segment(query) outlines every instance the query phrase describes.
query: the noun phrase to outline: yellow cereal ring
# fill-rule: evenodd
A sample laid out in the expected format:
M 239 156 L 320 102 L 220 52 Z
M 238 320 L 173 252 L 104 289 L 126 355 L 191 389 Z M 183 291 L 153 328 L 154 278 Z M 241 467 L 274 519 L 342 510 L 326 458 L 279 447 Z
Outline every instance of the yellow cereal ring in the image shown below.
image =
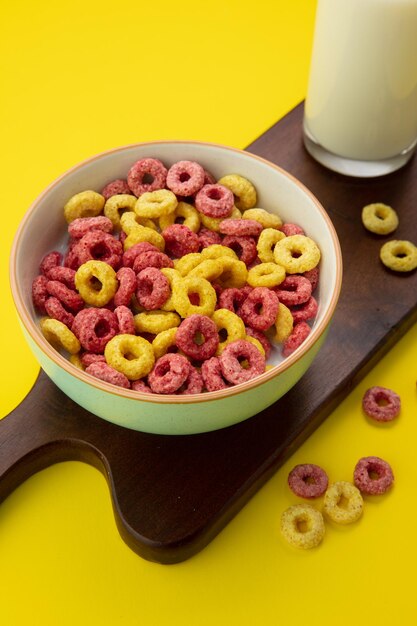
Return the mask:
M 320 250 L 314 241 L 309 237 L 302 235 L 293 235 L 284 238 L 277 242 L 274 248 L 274 258 L 276 263 L 284 268 L 286 272 L 290 274 L 297 273 L 303 273 L 316 267 L 320 260 Z
M 258 221 L 263 227 L 265 229 L 271 228 L 272 229 L 277 229 L 281 227 L 283 223 L 281 219 L 277 214 L 271 213 L 261 208 L 253 208 L 245 211 L 242 216 L 243 219 L 248 219 Z
M 194 314 L 210 316 L 213 314 L 217 300 L 215 291 L 211 284 L 206 279 L 193 276 L 188 276 L 174 282 L 173 289 L 173 301 L 175 306 L 175 310 L 184 318 Z M 190 294 L 198 294 L 199 298 L 199 305 L 191 304 L 190 298 Z
M 100 194 L 94 191 L 87 190 L 76 194 L 70 198 L 64 207 L 64 215 L 67 222 L 69 223 L 78 218 L 98 216 L 102 211 L 105 203 L 105 198 Z
M 322 514 L 310 504 L 296 504 L 284 511 L 281 517 L 281 532 L 287 542 L 296 547 L 305 549 L 309 549 L 318 546 L 323 539 L 325 532 L 325 527 Z
M 230 174 L 223 177 L 217 182 L 231 190 L 236 198 L 236 202 L 235 203 L 238 209 L 245 210 L 256 206 L 257 198 L 256 190 L 252 183 L 241 175 L 235 174 Z
M 253 344 L 260 352 L 264 357 L 265 355 L 265 351 L 262 345 L 259 340 L 254 337 L 248 335 L 244 337 L 244 341 L 245 340 Z
M 119 194 L 109 197 L 104 206 L 104 215 L 110 219 L 116 229 L 121 229 L 121 217 L 122 213 L 127 211 L 133 213 L 136 201 L 136 197 L 128 194 Z
M 324 496 L 323 505 L 323 511 L 328 518 L 337 523 L 342 524 L 348 524 L 354 522 L 361 516 L 363 508 L 363 500 L 359 489 L 349 482 L 343 481 L 339 481 L 332 484 L 327 490 Z
M 161 332 L 156 336 L 152 342 L 152 347 L 154 351 L 155 360 L 166 354 L 170 347 L 175 346 L 177 328 L 175 327 Z
M 105 346 L 104 354 L 107 364 L 123 374 L 130 380 L 137 380 L 147 375 L 151 370 L 155 362 L 155 358 L 152 346 L 148 341 L 141 337 L 129 334 L 118 334 L 111 339 Z
M 185 202 L 179 202 L 174 212 L 160 217 L 159 220 L 159 224 L 161 231 L 176 222 L 181 223 L 177 218 L 183 218 L 182 223 L 194 232 L 198 232 L 201 222 L 199 212 L 192 205 Z
M 104 262 L 96 260 L 90 260 L 80 266 L 76 272 L 75 277 L 75 285 L 83 300 L 90 306 L 101 307 L 105 305 L 112 299 L 116 292 L 118 287 L 118 283 L 115 270 L 111 266 Z
M 204 214 L 200 214 L 201 223 L 207 228 L 216 232 L 220 232 L 220 223 L 226 218 L 216 218 L 210 217 Z M 228 217 L 228 219 L 238 219 L 242 218 L 242 215 L 238 208 L 235 206 L 232 210 L 231 214 Z
M 281 231 L 268 227 L 263 230 L 260 234 L 258 239 L 257 246 L 258 255 L 260 259 L 263 263 L 274 262 L 274 255 L 273 250 L 276 243 L 285 237 L 285 234 Z
M 173 286 L 175 280 L 181 279 L 181 275 L 176 269 L 172 268 L 162 268 L 160 270 L 163 274 L 168 280 L 171 292 L 169 297 L 161 307 L 161 310 L 166 311 L 175 311 L 175 308 L 172 296 Z
M 124 242 L 124 249 L 125 251 L 137 243 L 144 242 L 148 242 L 156 246 L 159 250 L 163 251 L 165 247 L 165 241 L 161 234 L 151 228 L 144 226 L 138 226 L 131 229 L 126 238 Z
M 188 253 L 182 257 L 174 260 L 174 268 L 183 276 L 187 275 L 205 259 L 200 253 Z
M 226 246 L 219 244 L 213 244 L 203 249 L 200 254 L 201 254 L 202 260 L 211 259 L 217 259 L 226 256 L 236 259 L 238 258 L 235 252 L 230 248 Z
M 222 274 L 223 270 L 223 266 L 218 260 L 214 259 L 205 259 L 193 269 L 189 272 L 188 276 L 195 276 L 199 277 L 204 278 L 210 282 L 212 282 L 218 278 Z
M 174 212 L 178 203 L 177 199 L 174 193 L 165 189 L 161 189 L 151 192 L 144 192 L 137 200 L 135 206 L 135 212 L 138 216 L 138 217 L 154 219 Z
M 130 234 L 131 231 L 139 226 L 143 226 L 151 229 L 157 231 L 157 227 L 155 223 L 151 219 L 138 217 L 133 211 L 127 211 L 121 215 L 120 220 L 120 225 L 122 229 L 126 234 Z
M 40 328 L 44 336 L 51 345 L 58 350 L 62 348 L 73 355 L 79 352 L 81 348 L 79 340 L 66 325 L 56 319 L 48 318 L 42 318 L 40 321 Z
M 262 263 L 253 267 L 248 271 L 247 278 L 247 283 L 253 287 L 273 287 L 279 285 L 285 278 L 286 274 L 283 267 L 272 262 L 267 263 Z
M 400 272 L 405 272 L 414 270 L 417 266 L 417 247 L 412 242 L 405 240 L 393 240 L 386 243 L 381 247 L 380 254 L 380 259 L 385 266 L 392 270 Z
M 247 280 L 248 272 L 246 265 L 241 261 L 228 256 L 223 256 L 218 259 L 218 263 L 222 265 L 222 272 L 217 279 L 217 281 L 222 288 L 229 288 L 234 287 L 239 288 L 244 286 Z
M 141 333 L 145 332 L 156 335 L 166 330 L 179 326 L 181 320 L 177 313 L 158 310 L 149 311 L 141 312 L 135 315 L 134 318 L 136 332 Z
M 69 358 L 69 361 L 76 367 L 81 370 L 84 370 L 85 368 L 78 353 L 74 354 L 71 354 Z
M 384 235 L 391 233 L 397 228 L 399 222 L 397 214 L 393 208 L 383 203 L 373 203 L 362 208 L 362 222 L 366 229 L 374 233 Z
M 290 335 L 293 329 L 294 322 L 293 321 L 293 317 L 290 310 L 287 306 L 280 302 L 278 308 L 278 312 L 277 317 L 275 323 L 275 329 L 276 333 L 274 339 L 278 343 L 283 343 Z
M 221 340 L 224 333 L 226 334 L 226 338 L 220 342 L 215 355 L 219 355 L 230 342 L 245 339 L 246 337 L 246 331 L 245 326 L 241 318 L 231 311 L 227 309 L 218 309 L 212 314 L 212 319 L 216 325 Z

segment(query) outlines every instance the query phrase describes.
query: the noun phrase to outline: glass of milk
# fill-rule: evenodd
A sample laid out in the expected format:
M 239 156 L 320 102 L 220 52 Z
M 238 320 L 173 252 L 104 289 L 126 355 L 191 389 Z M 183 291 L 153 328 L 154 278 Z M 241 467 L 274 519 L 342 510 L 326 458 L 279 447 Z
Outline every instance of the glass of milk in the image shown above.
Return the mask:
M 380 176 L 397 170 L 411 158 L 417 143 L 417 0 L 318 0 L 312 58 L 304 118 L 304 142 L 307 150 L 315 159 L 332 170 L 348 175 L 362 177 Z

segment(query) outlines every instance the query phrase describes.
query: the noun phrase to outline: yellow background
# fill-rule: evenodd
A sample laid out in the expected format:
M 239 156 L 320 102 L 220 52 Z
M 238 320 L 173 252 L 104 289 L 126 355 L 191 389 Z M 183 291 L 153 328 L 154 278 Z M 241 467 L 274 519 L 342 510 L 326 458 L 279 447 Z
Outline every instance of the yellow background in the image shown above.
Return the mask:
M 105 479 L 97 470 L 78 462 L 64 463 L 45 470 L 24 483 L 0 507 L 0 624 L 5 626 L 128 625 L 246 626 L 258 624 L 412 624 L 416 620 L 415 565 L 417 556 L 415 443 L 417 439 L 416 400 L 416 355 L 417 326 L 374 369 L 331 416 L 205 550 L 187 562 L 172 567 L 144 562 L 122 542 L 116 529 Z M 41 190 L 68 167 L 102 150 L 137 141 L 170 138 L 198 139 L 245 147 L 305 96 L 316 2 L 308 0 L 182 2 L 126 0 L 122 2 L 77 0 L 19 1 L 3 3 L 0 16 L 1 108 L 1 303 L 0 415 L 5 415 L 24 397 L 39 370 L 21 337 L 8 288 L 7 263 L 12 237 L 25 210 Z M 328 526 L 325 540 L 317 550 L 298 552 L 284 543 L 279 532 L 280 513 L 297 499 L 286 486 L 287 474 L 295 463 L 314 462 L 324 466 L 332 480 L 350 480 L 357 458 L 372 453 L 391 461 L 396 477 L 396 486 L 386 497 L 366 499 L 363 519 L 348 528 Z M 402 396 L 403 409 L 399 420 L 383 427 L 364 419 L 360 405 L 363 390 L 374 384 L 392 387 Z

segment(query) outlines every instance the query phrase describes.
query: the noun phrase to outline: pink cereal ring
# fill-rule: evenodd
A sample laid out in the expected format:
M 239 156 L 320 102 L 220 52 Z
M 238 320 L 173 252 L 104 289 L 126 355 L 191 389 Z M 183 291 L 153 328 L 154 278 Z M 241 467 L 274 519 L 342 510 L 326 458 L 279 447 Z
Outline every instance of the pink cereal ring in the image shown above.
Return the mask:
M 160 160 L 152 158 L 143 158 L 134 163 L 130 169 L 127 178 L 128 185 L 130 189 L 137 197 L 146 192 L 150 192 L 164 188 L 166 183 L 167 170 Z
M 279 300 L 275 292 L 265 287 L 255 287 L 250 293 L 244 301 L 239 310 L 239 314 L 246 325 L 261 331 L 267 330 L 275 323 L 278 312 Z
M 204 169 L 205 176 L 204 180 L 204 184 L 214 184 L 216 183 L 216 179 L 209 171 L 205 170 Z
M 132 194 L 128 184 L 126 180 L 122 179 L 117 179 L 110 182 L 102 189 L 101 194 L 106 200 L 115 195 L 124 194 Z
M 312 291 L 314 292 L 318 284 L 319 278 L 319 269 L 320 268 L 316 267 L 312 269 L 303 273 L 302 276 L 310 281 L 310 282 L 312 286 Z
M 133 268 L 133 265 L 137 257 L 142 254 L 149 251 L 155 252 L 159 252 L 159 249 L 155 246 L 147 242 L 141 242 L 136 244 L 135 244 L 123 253 L 122 262 L 123 266 Z
M 218 298 L 219 308 L 224 308 L 236 313 L 239 309 L 248 296 L 252 289 L 250 286 L 245 287 L 241 288 L 227 288 L 222 291 Z
M 257 258 L 257 248 L 255 239 L 249 236 L 228 235 L 222 240 L 222 245 L 231 248 L 237 255 L 239 259 L 247 265 L 249 265 Z
M 162 235 L 165 241 L 165 247 L 167 252 L 176 258 L 179 258 L 186 255 L 186 254 L 198 252 L 200 247 L 198 235 L 189 228 L 183 224 L 172 224 L 163 230 Z
M 234 197 L 232 192 L 227 188 L 222 185 L 216 184 L 206 184 L 198 192 L 195 199 L 195 206 L 198 211 L 206 216 L 219 219 L 220 218 L 225 218 L 231 214 L 234 204 Z
M 197 233 L 199 238 L 200 250 L 214 244 L 221 244 L 222 239 L 219 233 L 216 232 L 204 227 L 202 227 Z
M 202 363 L 201 370 L 203 381 L 207 391 L 217 391 L 229 387 L 230 383 L 225 380 L 223 376 L 220 364 L 218 357 L 212 357 Z
M 308 301 L 312 292 L 312 284 L 308 279 L 300 275 L 294 275 L 288 275 L 280 285 L 276 288 L 274 290 L 277 295 L 281 303 L 288 307 L 302 304 Z
M 362 402 L 363 409 L 366 414 L 373 419 L 380 422 L 384 422 L 391 421 L 399 415 L 401 407 L 401 400 L 399 395 L 390 389 L 378 386 L 374 386 L 366 391 L 363 397 Z
M 81 239 L 88 232 L 96 230 L 108 233 L 111 233 L 113 229 L 113 225 L 110 219 L 101 215 L 100 216 L 80 218 L 73 220 L 68 226 L 68 234 L 74 239 Z
M 74 315 L 66 310 L 59 299 L 53 296 L 51 296 L 46 300 L 45 305 L 45 310 L 49 317 L 56 319 L 66 325 L 70 330 L 74 321 Z
M 87 367 L 93 363 L 97 362 L 101 362 L 106 363 L 105 359 L 104 354 L 97 354 L 89 352 L 83 352 L 80 357 L 81 361 L 85 368 L 86 367 Z
M 178 395 L 189 395 L 194 394 L 201 393 L 204 385 L 202 376 L 195 367 L 191 366 L 190 367 L 189 373 L 184 383 L 181 387 L 177 392 Z
M 293 353 L 304 341 L 307 337 L 311 330 L 309 326 L 306 322 L 303 321 L 296 324 L 295 325 L 292 332 L 288 338 L 283 344 L 282 351 L 283 356 L 286 357 Z
M 152 267 L 159 269 L 164 268 L 173 268 L 174 266 L 173 262 L 165 253 L 158 251 L 146 251 L 141 254 L 135 258 L 133 265 L 133 269 L 136 274 L 147 268 Z
M 182 355 L 171 353 L 167 353 L 158 359 L 154 367 L 148 376 L 148 382 L 151 389 L 154 393 L 169 394 L 174 393 L 179 390 L 186 380 L 191 366 L 187 358 Z
M 104 308 L 88 308 L 80 311 L 75 317 L 71 330 L 77 337 L 85 350 L 98 354 L 103 352 L 105 347 L 109 340 L 117 334 L 119 330 L 117 319 L 114 313 Z
M 244 220 L 240 219 L 232 219 L 226 219 L 221 222 L 219 226 L 219 229 L 222 234 L 228 235 L 232 235 L 254 237 L 258 237 L 263 229 L 262 225 L 258 221 L 247 219 Z
M 196 162 L 183 160 L 176 163 L 168 170 L 166 181 L 166 185 L 171 191 L 177 195 L 186 197 L 191 196 L 198 192 L 204 186 L 205 174 L 204 169 Z
M 317 498 L 324 494 L 328 486 L 328 477 L 325 471 L 317 465 L 313 464 L 301 464 L 295 466 L 289 474 L 288 479 L 288 484 L 290 488 L 297 496 L 308 499 Z
M 392 485 L 394 481 L 394 477 L 392 469 L 389 463 L 378 457 L 372 456 L 361 458 L 357 463 L 354 470 L 354 485 L 363 493 L 370 495 L 380 495 L 386 492 Z
M 122 245 L 119 240 L 115 239 L 111 234 L 100 231 L 90 231 L 83 236 L 76 245 L 74 249 L 78 257 L 80 264 L 83 264 L 90 260 L 99 260 L 105 262 L 115 269 L 119 267 L 121 261 L 123 250 Z
M 62 254 L 57 251 L 52 251 L 43 257 L 39 268 L 40 274 L 47 275 L 51 268 L 56 267 L 60 265 L 62 261 Z
M 265 353 L 265 358 L 268 359 L 270 355 L 272 347 L 271 343 L 267 337 L 263 332 L 247 326 L 246 329 L 246 334 L 258 340 L 261 344 L 264 349 Z
M 279 231 L 280 229 L 286 236 L 290 236 L 298 234 L 303 235 L 305 234 L 303 229 L 299 226 L 295 224 L 291 223 L 285 223 L 280 227 Z
M 131 389 L 135 391 L 140 392 L 152 394 L 153 393 L 149 386 L 148 386 L 144 380 L 140 379 L 136 380 L 131 382 Z
M 164 276 L 160 270 L 155 267 L 146 267 L 145 269 L 141 270 L 137 276 L 137 285 L 136 296 L 139 303 L 142 306 L 147 310 L 155 310 L 160 309 L 170 296 L 171 292 L 170 285 L 168 279 Z
M 53 280 L 61 282 L 69 288 L 75 290 L 75 271 L 67 267 L 59 266 L 54 266 L 49 269 L 46 275 L 49 280 Z
M 296 324 L 302 321 L 306 321 L 312 319 L 316 316 L 318 309 L 318 305 L 316 300 L 312 295 L 308 301 L 302 304 L 291 310 L 294 322 Z
M 80 311 L 84 306 L 84 302 L 78 292 L 74 290 L 69 288 L 60 281 L 53 280 L 49 280 L 47 283 L 46 288 L 50 296 L 56 297 L 62 304 L 66 309 L 70 309 L 71 311 L 76 312 Z
M 119 329 L 119 334 L 135 334 L 135 326 L 133 313 L 129 307 L 123 305 L 119 305 L 114 309 L 114 313 L 116 317 Z
M 80 267 L 81 263 L 78 256 L 78 248 L 79 240 L 70 240 L 64 259 L 64 266 L 74 270 L 76 270 Z
M 129 306 L 131 299 L 137 288 L 137 281 L 135 271 L 129 267 L 122 267 L 117 271 L 116 275 L 119 285 L 113 299 L 114 307 L 125 306 Z
M 222 352 L 219 358 L 222 373 L 225 379 L 233 384 L 237 384 L 245 382 L 261 374 L 265 371 L 265 358 L 255 346 L 249 342 L 244 340 L 237 340 L 227 345 Z M 248 363 L 248 367 L 244 368 L 241 362 L 244 358 Z
M 39 275 L 33 280 L 32 285 L 32 297 L 33 303 L 36 309 L 40 312 L 44 314 L 46 313 L 45 304 L 50 294 L 48 293 L 47 286 L 48 282 L 49 282 L 47 277 L 43 275 Z
M 176 346 L 188 356 L 198 361 L 202 361 L 214 356 L 219 344 L 219 337 L 217 327 L 213 320 L 204 315 L 193 314 L 182 321 L 176 332 Z M 198 337 L 199 342 L 195 341 Z M 200 341 L 203 337 L 203 342 Z
M 119 372 L 107 364 L 108 363 L 98 361 L 93 363 L 86 368 L 85 372 L 105 382 L 118 386 L 125 388 L 130 388 L 130 383 L 126 376 L 123 373 Z

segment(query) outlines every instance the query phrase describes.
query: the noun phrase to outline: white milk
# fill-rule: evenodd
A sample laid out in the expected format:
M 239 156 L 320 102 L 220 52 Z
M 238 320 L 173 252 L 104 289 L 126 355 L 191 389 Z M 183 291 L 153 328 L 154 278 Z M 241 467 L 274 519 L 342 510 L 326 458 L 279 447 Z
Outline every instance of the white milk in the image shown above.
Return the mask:
M 319 144 L 335 154 L 352 159 L 379 160 L 394 156 L 407 149 L 417 139 L 417 0 L 319 0 L 318 5 L 310 77 L 305 109 L 305 122 L 307 130 Z

